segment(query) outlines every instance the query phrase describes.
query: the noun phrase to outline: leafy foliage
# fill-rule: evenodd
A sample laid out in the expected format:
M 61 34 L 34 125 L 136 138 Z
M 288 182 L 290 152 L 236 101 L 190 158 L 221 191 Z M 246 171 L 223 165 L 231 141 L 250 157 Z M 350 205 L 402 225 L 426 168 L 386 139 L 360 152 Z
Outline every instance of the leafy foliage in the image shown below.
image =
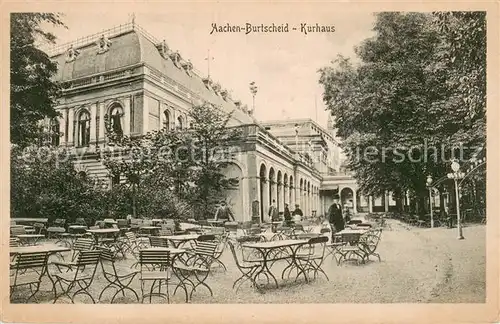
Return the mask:
M 485 77 L 486 59 L 485 17 L 483 13 L 391 13 L 378 13 L 374 27 L 375 36 L 362 42 L 356 49 L 356 53 L 362 63 L 355 65 L 340 55 L 331 66 L 320 69 L 320 82 L 324 88 L 324 101 L 336 120 L 337 134 L 342 138 L 348 166 L 354 172 L 363 193 L 377 194 L 386 190 L 394 191 L 398 195 L 406 189 L 420 199 L 426 195 L 426 177 L 429 173 L 435 180 L 449 172 L 449 160 L 458 153 L 457 144 L 466 149 L 460 158 L 465 161 L 477 152 L 473 149 L 485 145 Z
M 126 192 L 133 215 L 160 214 L 176 217 L 183 215 L 203 217 L 212 212 L 215 203 L 230 184 L 231 179 L 226 179 L 222 172 L 231 157 L 229 146 L 239 135 L 239 130 L 226 128 L 231 116 L 208 104 L 192 107 L 189 113 L 192 120 L 190 129 L 179 129 L 173 130 L 165 128 L 153 131 L 143 136 L 131 137 L 115 133 L 109 123 L 105 123 L 110 146 L 115 149 L 104 152 L 102 161 L 112 176 L 121 176 L 126 184 L 120 189 Z M 167 207 L 167 200 L 176 204 Z
M 55 37 L 52 33 L 44 32 L 41 27 L 42 23 L 48 23 L 58 26 L 64 26 L 59 14 L 47 13 L 12 13 L 10 29 L 10 78 L 11 86 L 10 91 L 11 113 L 11 142 L 25 147 L 38 141 L 42 131 L 39 122 L 45 118 L 52 118 L 58 115 L 54 107 L 60 92 L 60 86 L 51 79 L 57 71 L 57 67 L 44 52 L 37 47 L 37 42 L 45 42 L 54 43 Z
M 86 179 L 79 177 L 71 160 L 64 158 L 68 155 L 62 151 L 58 151 L 48 147 L 31 147 L 23 150 L 18 146 L 14 146 L 11 153 L 11 217 L 24 217 L 47 218 L 51 221 L 57 218 L 63 218 L 72 221 L 79 217 L 84 218 L 90 223 L 103 216 L 103 204 L 105 193 L 101 190 L 99 185 L 91 179 Z

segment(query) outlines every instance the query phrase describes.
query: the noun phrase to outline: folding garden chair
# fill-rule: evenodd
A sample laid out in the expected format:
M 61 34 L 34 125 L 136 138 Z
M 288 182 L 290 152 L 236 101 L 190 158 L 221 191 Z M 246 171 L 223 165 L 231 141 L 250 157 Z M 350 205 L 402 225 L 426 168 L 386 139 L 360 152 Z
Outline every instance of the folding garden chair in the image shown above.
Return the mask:
M 260 264 L 256 263 L 249 263 L 244 261 L 242 257 L 241 261 L 238 257 L 234 244 L 229 240 L 228 243 L 237 267 L 240 271 L 242 275 L 234 282 L 232 288 L 234 289 L 236 286 L 236 293 L 237 293 L 242 284 L 247 281 L 251 281 L 252 287 L 258 287 L 255 282 L 253 277 L 256 272 L 260 267 Z M 242 255 L 243 258 L 243 252 Z
M 368 234 L 363 236 L 360 240 L 360 249 L 365 253 L 362 261 L 366 261 L 364 259 L 368 261 L 370 256 L 376 256 L 380 263 L 381 259 L 380 256 L 376 251 L 381 238 L 382 230 L 383 229 L 379 228 L 369 232 Z
M 205 235 L 201 235 L 197 238 L 195 247 L 194 252 L 199 255 L 202 255 L 209 260 L 210 266 L 214 261 L 218 264 L 223 267 L 224 271 L 227 270 L 224 264 L 220 259 L 224 249 L 225 242 L 219 241 L 215 235 L 211 234 L 207 234 Z M 212 251 L 213 245 L 215 245 L 215 249 Z
M 17 247 L 21 244 L 19 244 L 19 239 L 16 237 L 10 237 L 9 247 Z
M 212 296 L 214 296 L 212 290 L 205 281 L 208 277 L 212 265 L 214 261 L 219 261 L 223 266 L 223 263 L 216 259 L 214 255 L 215 255 L 217 247 L 217 242 L 213 241 L 207 241 L 203 240 L 196 242 L 195 250 L 188 251 L 188 257 L 183 260 L 178 258 L 179 262 L 174 264 L 174 268 L 181 278 L 183 282 L 188 282 L 192 287 L 190 294 L 190 299 L 197 287 L 202 286 L 206 287 Z M 207 237 L 212 235 L 206 235 Z
M 305 254 L 297 253 L 296 258 L 299 263 L 301 263 L 304 272 L 314 271 L 314 279 L 316 279 L 317 274 L 320 272 L 324 274 L 327 280 L 329 280 L 328 276 L 321 267 L 323 263 L 325 254 L 326 243 L 328 242 L 328 237 L 320 236 L 309 239 L 306 245 L 308 250 Z M 300 271 L 297 275 L 297 279 L 300 273 Z
M 27 234 L 25 228 L 22 226 L 14 226 L 10 228 L 10 233 L 12 237 L 17 237 L 18 235 L 22 235 Z
M 77 258 L 82 251 L 85 251 L 92 250 L 94 246 L 94 240 L 89 238 L 78 238 L 73 245 L 72 249 L 72 253 L 71 257 L 70 262 L 64 262 L 54 261 L 50 263 L 54 265 L 60 270 L 59 266 L 62 266 L 68 268 L 68 265 L 74 265 L 74 263 Z M 61 257 L 64 261 L 64 256 L 63 258 L 61 254 Z
M 139 263 L 141 267 L 140 272 L 140 277 L 142 297 L 141 303 L 148 296 L 150 303 L 153 296 L 156 296 L 166 298 L 168 303 L 170 302 L 169 285 L 171 285 L 175 276 L 172 270 L 172 259 L 168 250 L 140 250 L 139 255 Z M 178 287 L 184 288 L 187 303 L 188 299 L 188 295 L 187 290 L 183 282 L 179 280 L 176 284 L 174 295 Z M 152 281 L 152 282 L 149 294 L 144 293 L 145 281 Z M 166 293 L 161 293 L 162 282 L 166 288 Z M 158 292 L 154 292 L 157 283 L 158 285 Z
M 122 249 L 122 250 L 124 254 L 130 253 L 137 261 L 131 265 L 131 268 L 135 267 L 138 265 L 139 257 L 139 250 L 148 246 L 148 244 L 139 238 L 137 236 L 134 232 L 130 231 L 125 233 L 124 237 L 117 239 L 123 244 Z
M 151 247 L 168 247 L 168 242 L 166 239 L 159 237 L 154 236 L 150 236 L 149 239 Z
M 40 286 L 43 275 L 47 272 L 47 263 L 49 255 L 47 252 L 34 252 L 32 253 L 22 253 L 17 256 L 14 263 L 10 267 L 11 274 L 10 279 L 10 291 L 11 299 L 16 288 L 22 286 L 28 286 L 32 294 L 27 298 L 26 303 L 39 291 Z
M 65 245 L 63 246 L 70 247 L 71 245 L 71 236 L 68 232 L 67 234 L 65 227 L 59 227 L 55 226 L 47 228 L 47 238 L 50 239 L 55 238 L 56 240 L 55 244 L 59 244 L 61 243 Z
M 133 293 L 139 302 L 139 297 L 137 293 L 130 286 L 132 282 L 136 276 L 139 272 L 138 270 L 132 271 L 117 267 L 115 263 L 116 259 L 116 255 L 111 251 L 113 250 L 106 248 L 100 247 L 98 248 L 101 252 L 101 265 L 104 278 L 108 281 L 108 284 L 104 287 L 99 296 L 98 299 L 100 302 L 105 291 L 111 288 L 115 288 L 116 291 L 111 299 L 110 303 L 113 303 L 117 295 L 121 292 L 125 297 L 125 291 L 127 290 Z
M 93 282 L 98 264 L 100 259 L 101 251 L 97 250 L 95 251 L 80 251 L 77 259 L 75 263 L 59 264 L 58 268 L 63 265 L 68 268 L 68 272 L 55 274 L 52 276 L 56 279 L 54 283 L 54 304 L 60 297 L 67 296 L 73 304 L 75 296 L 82 294 L 89 296 L 94 304 L 95 300 L 88 290 Z M 58 282 L 63 292 L 58 296 L 56 286 Z M 70 298 L 69 294 L 74 288 L 78 288 L 77 289 Z M 63 282 L 67 286 L 63 288 Z

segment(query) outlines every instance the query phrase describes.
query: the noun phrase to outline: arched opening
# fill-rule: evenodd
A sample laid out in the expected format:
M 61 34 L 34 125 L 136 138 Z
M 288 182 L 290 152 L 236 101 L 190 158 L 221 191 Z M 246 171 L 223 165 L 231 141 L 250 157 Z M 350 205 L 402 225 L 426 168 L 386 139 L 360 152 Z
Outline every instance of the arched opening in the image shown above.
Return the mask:
M 90 143 L 90 126 L 91 120 L 89 112 L 87 110 L 83 110 L 79 113 L 78 118 L 78 146 L 88 146 Z
M 353 214 L 354 200 L 353 202 L 354 197 L 354 193 L 352 189 L 348 187 L 341 189 L 340 196 L 341 205 L 344 209 L 344 213 L 349 211 L 352 215 Z
M 264 211 L 265 202 L 266 184 L 266 173 L 267 175 L 266 168 L 266 167 L 263 163 L 260 168 L 259 174 L 260 182 L 260 191 L 259 195 L 260 203 L 260 216 L 261 222 L 264 222 L 265 209 Z
M 122 107 L 118 104 L 116 103 L 110 108 L 109 113 L 109 120 L 111 129 L 115 134 L 119 136 L 123 136 L 123 126 L 122 128 L 123 121 L 122 119 L 124 115 Z
M 163 113 L 164 115 L 163 128 L 167 129 L 165 130 L 170 130 L 170 122 L 171 118 L 170 113 L 168 109 L 165 109 Z
M 50 141 L 51 145 L 55 146 L 59 146 L 60 144 L 60 135 L 61 137 L 60 128 L 60 124 L 56 117 L 50 120 Z
M 177 119 L 177 128 L 181 130 L 183 129 L 184 125 L 184 121 L 182 116 L 179 116 Z
M 228 205 L 232 211 L 234 215 L 236 221 L 243 221 L 244 214 L 243 211 L 243 194 L 241 178 L 242 178 L 242 170 L 237 164 L 231 163 L 224 168 L 223 173 L 226 179 L 230 179 L 231 185 L 225 190 L 224 197 Z
M 271 167 L 269 171 L 269 204 L 270 206 L 273 202 L 273 200 L 275 201 L 274 193 L 275 191 L 275 184 L 276 186 L 275 179 L 275 172 L 273 168 Z
M 278 171 L 277 176 L 277 182 L 276 201 L 276 205 L 278 212 L 279 213 L 283 211 L 283 209 L 281 206 L 282 202 L 281 195 L 283 188 L 282 178 L 282 174 L 281 171 Z

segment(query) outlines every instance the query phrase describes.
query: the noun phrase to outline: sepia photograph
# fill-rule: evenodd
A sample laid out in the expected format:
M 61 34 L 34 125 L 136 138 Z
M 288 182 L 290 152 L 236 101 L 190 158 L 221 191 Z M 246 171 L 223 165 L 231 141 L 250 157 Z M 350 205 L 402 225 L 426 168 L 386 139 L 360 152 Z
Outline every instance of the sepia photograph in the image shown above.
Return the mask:
M 373 5 L 369 10 L 336 10 L 333 3 L 323 12 L 319 4 L 297 11 L 299 5 L 269 4 L 251 13 L 251 4 L 232 5 L 160 4 L 111 10 L 57 8 L 8 12 L 9 60 L 2 56 L 10 71 L 8 86 L 10 135 L 7 147 L 9 216 L 2 224 L 9 239 L 9 263 L 2 272 L 11 285 L 3 304 L 43 304 L 49 313 L 54 304 L 100 305 L 123 304 L 185 305 L 187 311 L 196 304 L 354 304 L 487 305 L 487 264 L 495 266 L 499 242 L 486 240 L 493 215 L 487 212 L 487 151 L 487 78 L 492 72 L 487 62 L 487 33 L 492 16 L 485 10 L 387 10 Z

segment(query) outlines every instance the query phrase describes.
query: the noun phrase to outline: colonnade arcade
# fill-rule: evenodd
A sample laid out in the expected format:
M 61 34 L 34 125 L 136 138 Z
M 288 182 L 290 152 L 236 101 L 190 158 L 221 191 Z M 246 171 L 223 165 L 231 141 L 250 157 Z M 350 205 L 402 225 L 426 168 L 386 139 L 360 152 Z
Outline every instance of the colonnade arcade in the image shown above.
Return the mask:
M 285 204 L 288 204 L 291 214 L 295 208 L 295 204 L 299 204 L 300 208 L 303 212 L 305 216 L 312 216 L 314 212 L 318 211 L 320 206 L 319 188 L 313 184 L 307 179 L 301 178 L 297 181 L 294 176 L 276 169 L 272 166 L 268 168 L 265 164 L 261 164 L 259 172 L 260 187 L 259 192 L 261 221 L 267 220 L 270 206 L 274 200 L 279 213 L 283 213 Z

